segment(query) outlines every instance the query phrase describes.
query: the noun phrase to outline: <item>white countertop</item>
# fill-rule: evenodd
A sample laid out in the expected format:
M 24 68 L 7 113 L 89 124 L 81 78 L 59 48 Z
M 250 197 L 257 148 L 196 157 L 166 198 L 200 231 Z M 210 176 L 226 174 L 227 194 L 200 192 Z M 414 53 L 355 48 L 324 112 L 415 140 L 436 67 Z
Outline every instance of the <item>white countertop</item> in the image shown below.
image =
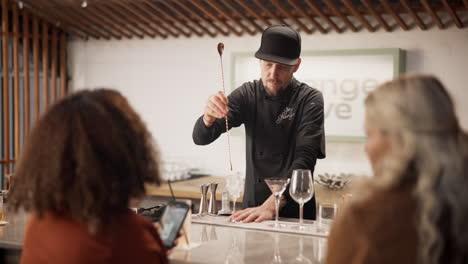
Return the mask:
M 303 261 L 298 263 L 323 263 L 324 261 L 327 239 L 326 237 L 321 236 L 270 231 L 210 224 L 192 223 L 190 230 L 190 238 L 191 244 L 190 249 L 176 249 L 174 250 L 170 257 L 172 263 L 237 263 L 241 264 L 254 263 L 295 263 L 296 258 L 302 258 Z

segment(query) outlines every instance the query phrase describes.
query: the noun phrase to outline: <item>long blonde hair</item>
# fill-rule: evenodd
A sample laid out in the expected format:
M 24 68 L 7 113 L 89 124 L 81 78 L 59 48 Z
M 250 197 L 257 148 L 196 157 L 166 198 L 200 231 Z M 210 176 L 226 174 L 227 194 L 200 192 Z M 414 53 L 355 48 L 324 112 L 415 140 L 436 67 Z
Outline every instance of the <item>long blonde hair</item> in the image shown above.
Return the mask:
M 453 263 L 462 263 L 466 257 L 463 252 L 468 248 L 468 197 L 465 193 L 468 189 L 468 136 L 460 127 L 451 98 L 441 82 L 433 76 L 419 75 L 412 75 L 403 77 L 380 86 L 370 93 L 365 102 L 366 108 L 367 120 L 384 133 L 389 141 L 393 149 L 379 165 L 375 172 L 377 176 L 374 181 L 376 187 L 388 187 L 395 186 L 404 181 L 410 180 L 415 183 L 414 192 L 418 207 L 417 225 L 419 236 L 419 259 L 421 263 L 441 263 L 447 255 Z

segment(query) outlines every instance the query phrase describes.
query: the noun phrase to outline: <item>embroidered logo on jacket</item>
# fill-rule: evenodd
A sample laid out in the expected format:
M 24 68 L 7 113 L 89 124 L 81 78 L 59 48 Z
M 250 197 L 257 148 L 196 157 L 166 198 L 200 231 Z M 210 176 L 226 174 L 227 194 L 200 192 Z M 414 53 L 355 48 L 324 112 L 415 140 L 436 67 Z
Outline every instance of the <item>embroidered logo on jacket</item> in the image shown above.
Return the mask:
M 294 118 L 295 113 L 293 112 L 293 108 L 287 107 L 286 107 L 283 112 L 279 115 L 276 121 L 276 124 L 280 124 L 283 120 L 292 120 L 293 116 Z

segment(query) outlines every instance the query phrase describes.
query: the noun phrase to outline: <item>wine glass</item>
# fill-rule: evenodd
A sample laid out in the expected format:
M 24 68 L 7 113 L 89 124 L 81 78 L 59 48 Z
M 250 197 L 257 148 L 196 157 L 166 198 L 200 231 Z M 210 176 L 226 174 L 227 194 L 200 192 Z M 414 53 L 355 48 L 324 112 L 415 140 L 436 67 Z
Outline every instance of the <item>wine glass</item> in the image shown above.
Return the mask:
M 227 189 L 229 195 L 233 202 L 233 208 L 232 213 L 234 213 L 236 209 L 236 201 L 240 196 L 241 190 L 242 192 L 243 182 L 243 178 L 241 172 L 236 172 L 238 173 L 232 173 L 227 175 L 226 179 L 226 191 Z
M 299 229 L 304 229 L 303 220 L 303 207 L 305 203 L 309 201 L 312 197 L 314 193 L 314 187 L 312 178 L 311 171 L 306 169 L 297 169 L 293 171 L 289 191 L 290 195 L 299 205 Z
M 275 222 L 274 226 L 275 228 L 279 228 L 279 223 L 278 219 L 279 215 L 279 210 L 280 198 L 290 181 L 290 179 L 288 178 L 267 178 L 269 179 L 265 179 L 265 181 L 275 198 Z

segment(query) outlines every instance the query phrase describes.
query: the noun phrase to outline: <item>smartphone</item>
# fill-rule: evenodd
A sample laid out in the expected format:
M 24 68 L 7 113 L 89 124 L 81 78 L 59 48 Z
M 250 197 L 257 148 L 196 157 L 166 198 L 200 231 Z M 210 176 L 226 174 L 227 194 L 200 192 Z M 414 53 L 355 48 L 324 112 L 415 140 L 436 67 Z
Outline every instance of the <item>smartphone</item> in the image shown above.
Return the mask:
M 184 202 L 170 201 L 167 205 L 162 215 L 160 222 L 162 229 L 161 234 L 161 238 L 163 242 L 168 249 L 174 247 L 174 242 L 179 235 L 180 230 L 182 227 L 185 219 L 189 210 L 189 206 Z

